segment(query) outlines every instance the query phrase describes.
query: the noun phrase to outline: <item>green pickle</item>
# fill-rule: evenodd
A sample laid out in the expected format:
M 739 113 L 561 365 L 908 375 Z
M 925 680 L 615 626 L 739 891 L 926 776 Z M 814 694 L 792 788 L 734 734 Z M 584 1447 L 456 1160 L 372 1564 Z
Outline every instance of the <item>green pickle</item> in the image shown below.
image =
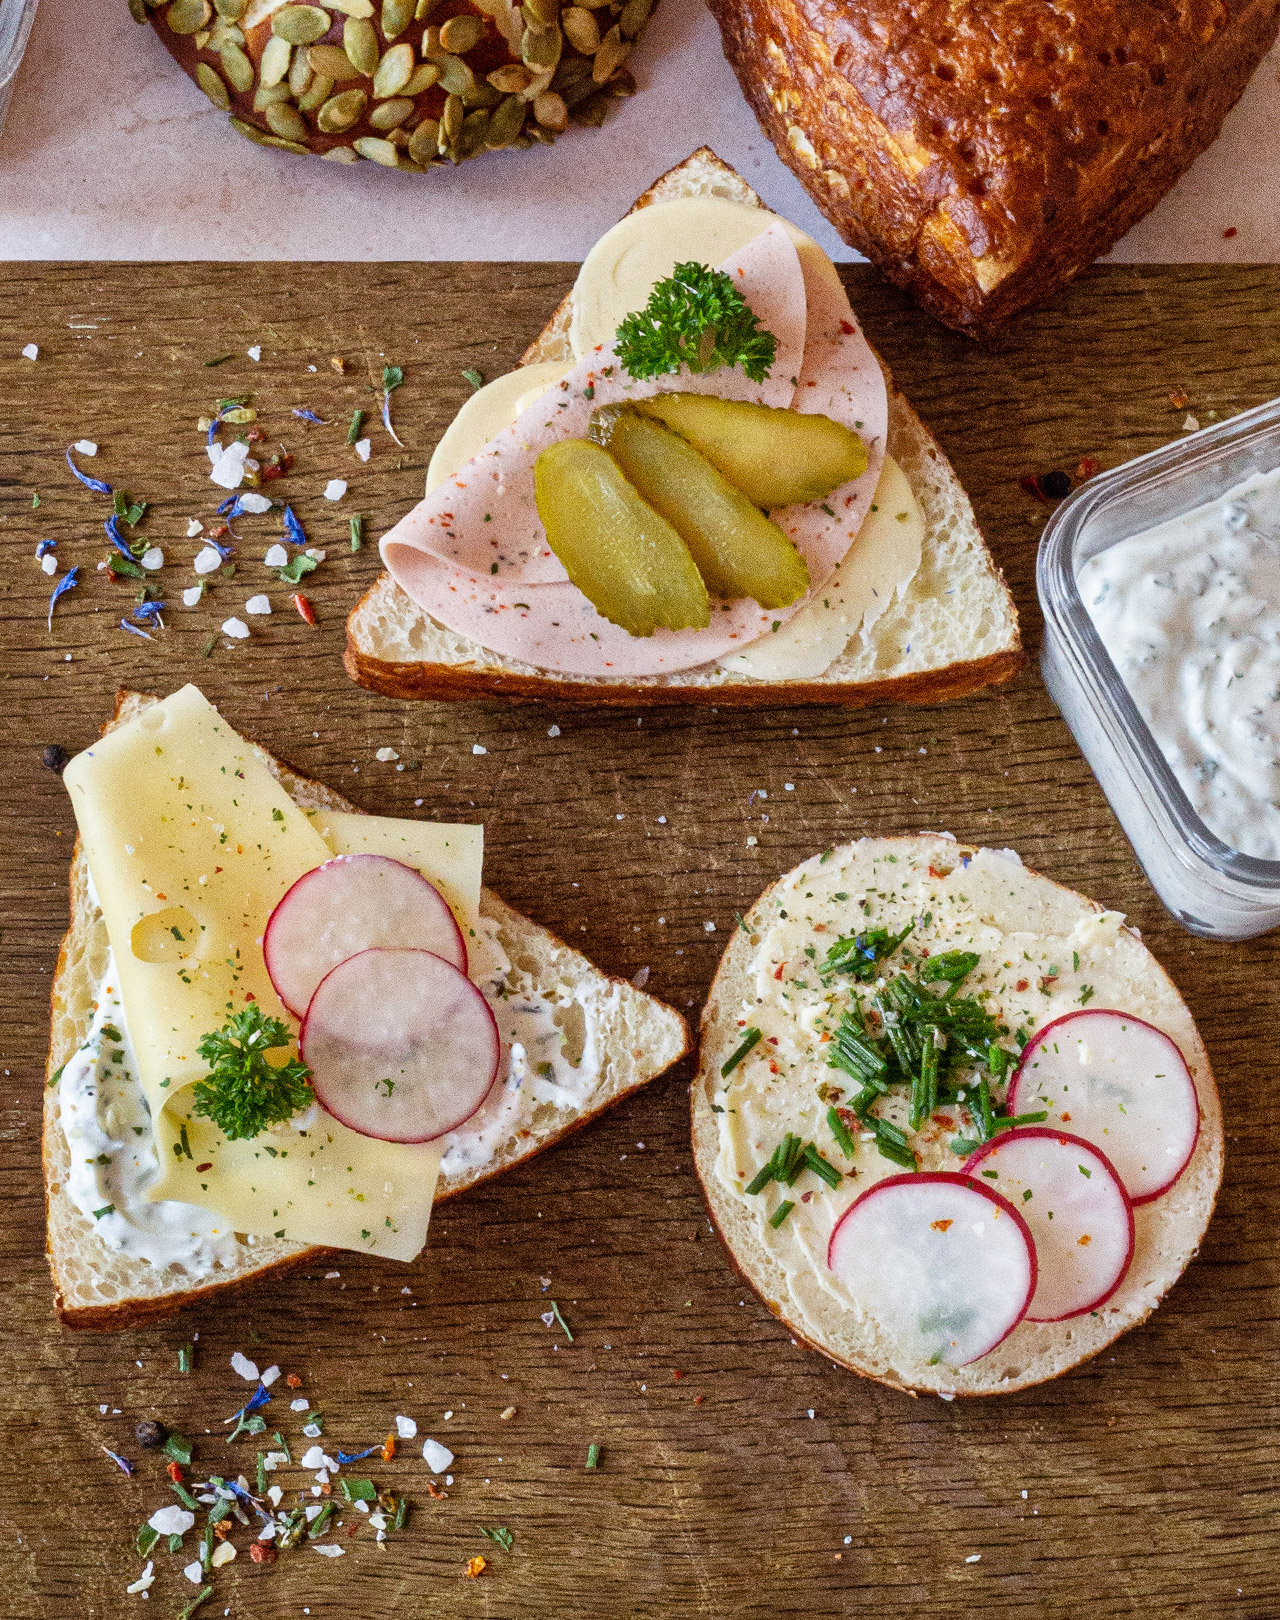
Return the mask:
M 697 394 L 674 392 L 635 402 L 634 409 L 659 420 L 684 438 L 756 506 L 767 511 L 818 500 L 867 470 L 867 448 L 855 432 L 826 416 Z
M 711 621 L 708 593 L 689 550 L 672 525 L 643 499 L 608 453 L 590 440 L 568 439 L 542 450 L 534 467 L 536 504 L 550 545 L 571 579 L 603 617 L 635 636 L 648 637 L 659 626 L 672 630 L 707 627 Z
M 627 406 L 603 409 L 593 417 L 591 431 L 642 497 L 675 530 L 688 549 L 711 596 L 726 600 L 752 598 L 765 608 L 780 608 L 795 602 L 808 591 L 810 580 L 806 563 L 788 536 L 685 439 L 649 416 Z

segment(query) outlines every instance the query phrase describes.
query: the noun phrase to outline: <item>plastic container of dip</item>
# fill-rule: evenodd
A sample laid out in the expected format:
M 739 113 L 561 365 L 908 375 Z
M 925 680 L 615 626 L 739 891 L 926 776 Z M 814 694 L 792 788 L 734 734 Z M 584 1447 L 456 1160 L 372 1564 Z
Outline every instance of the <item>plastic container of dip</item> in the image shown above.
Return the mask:
M 6 112 L 37 8 L 38 0 L 0 0 L 0 133 L 3 129 Z
M 1280 467 L 1280 400 L 1274 400 L 1093 478 L 1060 504 L 1045 528 L 1037 560 L 1037 588 L 1046 623 L 1041 659 L 1044 681 L 1096 776 L 1154 889 L 1174 918 L 1193 933 L 1229 941 L 1252 937 L 1280 926 L 1280 861 L 1259 859 L 1229 847 L 1211 832 L 1192 806 L 1136 706 L 1094 626 L 1076 582 L 1082 564 L 1118 542 L 1222 496 L 1251 475 Z

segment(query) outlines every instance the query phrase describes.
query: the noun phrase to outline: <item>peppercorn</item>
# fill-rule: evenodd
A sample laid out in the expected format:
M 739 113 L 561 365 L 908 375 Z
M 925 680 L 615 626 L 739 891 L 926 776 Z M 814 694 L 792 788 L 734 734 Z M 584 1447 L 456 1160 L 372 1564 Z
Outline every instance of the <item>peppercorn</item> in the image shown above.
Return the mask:
M 1053 470 L 1040 476 L 1039 481 L 1040 487 L 1046 497 L 1052 500 L 1060 500 L 1070 493 L 1071 481 L 1067 472 L 1060 470 Z
M 156 1449 L 162 1447 L 168 1438 L 169 1432 L 164 1424 L 154 1420 L 145 1420 L 137 1425 L 135 1432 L 138 1443 L 145 1449 Z
M 58 744 L 48 744 L 42 752 L 42 763 L 45 768 L 60 774 L 66 766 L 70 757 L 65 748 Z

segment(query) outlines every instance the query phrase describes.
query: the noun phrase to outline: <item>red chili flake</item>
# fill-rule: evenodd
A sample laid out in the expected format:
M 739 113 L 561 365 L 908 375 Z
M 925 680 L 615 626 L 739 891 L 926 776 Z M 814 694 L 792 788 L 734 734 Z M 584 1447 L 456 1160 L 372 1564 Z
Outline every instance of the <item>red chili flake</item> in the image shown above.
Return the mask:
M 771 1060 L 769 1065 L 771 1073 L 776 1075 L 781 1073 L 780 1067 L 775 1061 Z
M 1042 976 L 1038 982 L 1038 987 L 1043 991 L 1050 989 L 1056 982 L 1058 976 L 1056 973 Z
M 382 1447 L 380 1455 L 383 1461 L 389 1461 L 394 1458 L 396 1449 L 396 1438 L 394 1433 L 388 1433 L 387 1437 Z
M 166 1471 L 170 1480 L 176 1483 L 182 1483 L 184 1477 L 182 1471 L 180 1464 L 175 1460 L 168 1463 Z
M 262 468 L 260 474 L 261 481 L 265 482 L 281 478 L 284 474 L 284 469 L 277 465 L 269 464 Z
M 246 991 L 244 999 L 248 1002 L 256 1001 L 256 995 L 251 991 Z
M 951 1129 L 955 1128 L 955 1121 L 950 1115 L 943 1113 L 936 1113 L 931 1116 L 934 1123 L 944 1128 Z
M 221 524 L 208 531 L 208 537 L 216 539 L 221 538 L 227 535 L 229 531 L 225 524 Z
M 263 442 L 265 435 L 256 424 L 250 427 L 246 435 L 247 442 L 256 443 Z
M 1086 456 L 1081 458 L 1075 470 L 1074 477 L 1079 482 L 1086 481 L 1096 475 L 1101 469 L 1100 463 L 1095 457 Z
M 936 869 L 931 864 L 928 868 L 928 875 L 932 878 L 940 880 L 945 878 L 947 874 Z
M 1223 239 L 1233 239 L 1238 233 L 1237 228 L 1233 226 L 1224 229 L 1222 233 Z
M 781 981 L 783 977 L 785 963 L 780 963 L 773 976 L 776 981 Z
M 1025 979 L 1019 979 L 1016 983 L 1015 990 L 1019 992 L 1025 992 L 1029 987 L 1029 981 Z
M 1041 489 L 1039 479 L 1034 475 L 1029 474 L 1022 476 L 1019 480 L 1019 486 L 1026 493 L 1047 504 L 1048 498 Z
M 316 619 L 314 610 L 305 594 L 298 592 L 291 597 L 296 609 L 302 619 L 310 625 L 316 626 Z
M 838 1116 L 849 1130 L 861 1130 L 861 1122 L 850 1108 L 843 1107 L 837 1107 L 836 1111 Z
M 673 1379 L 678 1381 L 684 1377 L 685 1375 L 683 1371 L 679 1369 L 673 1369 Z
M 213 1166 L 212 1161 L 196 1165 L 196 1173 L 203 1173 L 209 1171 Z
M 778 1045 L 778 1037 L 767 1037 L 767 1043 L 776 1046 Z
M 1189 403 L 1189 397 L 1185 390 L 1179 388 L 1171 392 L 1168 396 L 1169 404 L 1177 409 L 1184 409 Z
M 285 1381 L 288 1388 L 299 1388 L 302 1384 L 302 1380 L 300 1376 L 293 1373 L 287 1375 Z
M 442 1500 L 447 1498 L 447 1492 L 430 1481 L 426 1481 L 426 1488 L 431 1499 L 436 1500 Z
M 260 1541 L 255 1541 L 250 1548 L 250 1559 L 256 1564 L 267 1564 L 274 1563 L 277 1558 L 277 1552 L 275 1547 Z
M 1069 1112 L 1064 1112 L 1061 1116 L 1062 1121 L 1065 1123 L 1070 1122 L 1072 1117 Z
M 840 323 L 841 332 L 845 335 L 852 335 L 856 332 L 856 328 L 853 324 L 846 320 L 842 319 Z
M 694 1398 L 693 1403 L 695 1406 L 699 1406 L 703 1404 L 705 1397 L 703 1394 L 699 1394 Z

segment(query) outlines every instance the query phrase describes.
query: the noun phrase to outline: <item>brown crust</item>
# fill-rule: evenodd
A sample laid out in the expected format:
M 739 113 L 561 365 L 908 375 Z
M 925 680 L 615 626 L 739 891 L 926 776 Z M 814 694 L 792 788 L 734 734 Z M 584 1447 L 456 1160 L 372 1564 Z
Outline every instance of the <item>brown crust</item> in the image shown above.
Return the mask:
M 174 60 L 196 83 L 198 68 L 215 75 L 226 93 L 227 107 L 218 107 L 255 143 L 303 155 L 345 152 L 347 163 L 353 160 L 357 138 L 391 139 L 400 148 L 400 168 L 424 174 L 428 169 L 406 157 L 407 138 L 425 119 L 440 120 L 445 109 L 446 93 L 439 83 L 412 96 L 413 107 L 395 131 L 377 128 L 370 116 L 387 98 L 374 98 L 370 79 L 355 72 L 332 85 L 330 96 L 363 89 L 368 101 L 358 121 L 339 132 L 327 132 L 318 125 L 318 107 L 302 113 L 293 94 L 282 104 L 302 118 L 306 139 L 283 138 L 270 124 L 264 111 L 254 110 L 262 55 L 274 32 L 270 18 L 244 33 L 236 22 L 222 23 L 241 32 L 244 52 L 253 66 L 253 83 L 242 93 L 230 85 L 219 49 L 212 39 L 201 49 L 196 40 L 208 33 L 178 34 L 168 24 L 168 8 L 163 5 L 148 12 L 150 22 Z M 410 44 L 416 66 L 424 65 L 423 42 L 427 33 L 459 13 L 480 16 L 486 25 L 483 37 L 462 56 L 485 92 L 487 74 L 500 68 L 521 66 L 520 52 L 513 50 L 488 12 L 463 0 L 447 0 L 391 38 L 384 31 L 379 7 L 369 19 L 376 33 L 379 58 L 393 45 Z M 571 109 L 573 122 L 588 126 L 598 125 L 618 98 L 632 95 L 637 87 L 629 70 L 621 64 L 605 87 L 592 83 L 591 58 L 576 50 L 563 37 L 561 62 L 552 83 Z M 334 9 L 330 30 L 314 44 L 342 51 L 346 17 Z M 442 167 L 486 149 L 473 145 L 461 155 L 455 146 L 453 159 L 436 154 L 429 167 Z M 618 22 L 619 6 L 599 16 L 602 34 Z M 531 105 L 526 111 L 526 126 L 536 127 Z M 495 97 L 495 105 L 508 97 Z
M 815 682 L 769 682 L 701 687 L 637 683 L 615 684 L 559 680 L 553 676 L 532 676 L 424 662 L 406 663 L 381 660 L 360 652 L 350 640 L 343 659 L 347 672 L 360 686 L 399 699 L 462 699 L 500 696 L 561 704 L 577 703 L 627 708 L 682 705 L 687 706 L 760 708 L 799 705 L 862 707 L 888 702 L 932 703 L 963 697 L 981 688 L 1001 684 L 1015 677 L 1026 661 L 1021 647 L 933 670 L 876 681 L 840 684 Z
M 710 0 L 728 59 L 764 131 L 842 236 L 944 323 L 970 335 L 988 335 L 1029 305 L 1042 301 L 1110 246 L 1153 206 L 1218 134 L 1223 120 L 1277 36 L 1278 0 L 1188 0 L 1180 6 L 1152 6 L 1132 0 L 1104 7 L 1074 0 L 1049 8 L 1037 0 L 983 0 L 959 9 L 946 0 Z
M 783 1325 L 794 1339 L 831 1362 L 862 1377 L 916 1398 L 921 1394 L 933 1394 L 896 1379 L 869 1371 L 866 1367 L 842 1357 L 808 1336 L 778 1303 L 765 1295 L 741 1262 L 719 1222 L 698 1149 L 700 1129 L 698 1098 L 704 1081 L 703 1048 L 709 1012 L 715 1002 L 717 986 L 730 952 L 726 947 L 708 992 L 700 1019 L 696 1071 L 689 1090 L 692 1161 L 709 1220 L 721 1242 L 737 1275 Z M 955 1390 L 954 1395 L 960 1398 L 984 1398 L 1036 1387 L 1085 1365 L 1126 1333 L 1146 1322 L 1182 1275 L 1181 1271 L 1141 1315 L 1125 1322 L 1106 1340 L 1049 1376 L 1016 1385 L 1016 1390 L 989 1389 Z M 1028 867 L 1026 872 L 1102 910 L 1100 904 Z M 1204 1216 L 1201 1240 L 1215 1211 L 1222 1178 L 1220 1170 Z M 745 916 L 749 917 L 788 875 L 787 871 L 766 886 Z M 1206 1050 L 1204 1054 L 1205 1080 L 1214 1097 L 1218 1097 L 1216 1081 Z M 978 846 L 957 844 L 957 850 L 977 851 Z M 1219 1100 L 1219 1136 L 1223 1132 Z M 900 835 L 908 842 L 914 842 L 912 835 Z
M 227 1290 L 247 1287 L 317 1264 L 340 1251 L 314 1245 L 242 1276 L 150 1300 L 125 1301 L 109 1306 L 79 1307 L 67 1305 L 63 1299 L 46 1234 L 46 1253 L 54 1288 L 54 1311 L 62 1325 L 75 1329 L 110 1331 L 134 1327 L 161 1319 Z M 663 1070 L 629 1084 L 594 1108 L 585 1111 L 521 1157 L 436 1196 L 432 1209 L 555 1146 L 615 1105 L 683 1061 L 693 1049 L 693 1038 L 688 1019 L 678 1010 L 662 1003 L 678 1020 L 683 1033 L 682 1049 Z M 295 779 L 330 798 L 337 798 L 347 811 L 365 813 L 325 785 L 277 758 Z M 68 929 L 61 943 L 50 992 L 52 1025 L 58 988 L 67 965 L 72 929 Z M 42 1158 L 47 1235 L 49 1211 L 48 1121 L 42 1127 Z M 583 954 L 552 932 L 537 925 L 555 946 L 579 955 Z M 115 717 L 132 694 L 127 688 L 116 692 Z M 78 836 L 72 852 L 71 873 L 80 855 L 81 846 Z M 635 988 L 617 975 L 603 975 L 610 983 Z M 46 1060 L 45 1085 L 52 1077 L 52 1050 Z M 100 730 L 105 735 L 109 721 Z M 69 897 L 74 908 L 74 890 Z

